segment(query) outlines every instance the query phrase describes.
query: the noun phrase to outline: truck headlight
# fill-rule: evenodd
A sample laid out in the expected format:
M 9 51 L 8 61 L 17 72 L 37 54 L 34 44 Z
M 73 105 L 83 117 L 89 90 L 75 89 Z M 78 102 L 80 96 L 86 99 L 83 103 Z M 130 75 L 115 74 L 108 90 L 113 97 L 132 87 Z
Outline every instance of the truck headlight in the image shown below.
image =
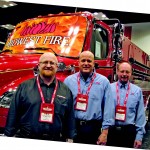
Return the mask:
M 11 90 L 6 92 L 0 97 L 0 107 L 7 108 L 11 107 L 10 106 L 10 104 L 12 100 L 12 98 L 15 92 L 15 90 Z
M 56 71 L 64 71 L 66 67 L 65 63 L 61 62 L 59 62 L 58 65 L 58 70 Z

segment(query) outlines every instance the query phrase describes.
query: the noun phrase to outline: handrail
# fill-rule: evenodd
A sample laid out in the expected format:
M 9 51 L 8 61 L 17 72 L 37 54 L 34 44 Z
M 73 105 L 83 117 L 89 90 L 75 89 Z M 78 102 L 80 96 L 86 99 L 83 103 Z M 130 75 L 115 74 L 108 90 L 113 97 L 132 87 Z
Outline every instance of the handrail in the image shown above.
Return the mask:
M 147 70 L 150 70 L 150 67 L 147 66 L 139 62 L 132 58 L 129 58 L 129 62 L 132 64 L 134 64 Z

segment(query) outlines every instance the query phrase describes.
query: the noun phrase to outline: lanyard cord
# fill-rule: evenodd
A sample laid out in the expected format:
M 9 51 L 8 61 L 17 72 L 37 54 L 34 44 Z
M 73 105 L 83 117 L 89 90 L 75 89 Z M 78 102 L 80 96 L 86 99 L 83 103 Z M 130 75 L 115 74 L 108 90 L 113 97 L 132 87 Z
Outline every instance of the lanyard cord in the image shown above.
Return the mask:
M 44 96 L 42 90 L 40 86 L 39 80 L 39 76 L 37 76 L 37 81 L 38 89 L 40 93 L 40 96 L 42 100 L 42 103 L 46 103 L 45 102 Z M 52 105 L 54 103 L 54 99 L 56 95 L 57 87 L 58 89 L 58 80 L 56 78 L 56 83 L 54 91 L 52 96 L 51 103 Z
M 96 78 L 96 74 L 95 72 L 91 80 L 90 85 L 89 85 L 87 90 L 86 93 L 88 95 L 90 90 L 95 78 Z M 80 72 L 77 77 L 78 85 L 78 93 L 81 94 L 80 80 Z
M 117 97 L 117 105 L 120 105 L 120 101 L 119 90 L 119 85 L 117 81 L 116 85 L 116 89 Z M 130 88 L 130 83 L 128 83 L 128 88 L 127 89 L 125 98 L 124 103 L 124 105 L 125 107 L 128 99 Z

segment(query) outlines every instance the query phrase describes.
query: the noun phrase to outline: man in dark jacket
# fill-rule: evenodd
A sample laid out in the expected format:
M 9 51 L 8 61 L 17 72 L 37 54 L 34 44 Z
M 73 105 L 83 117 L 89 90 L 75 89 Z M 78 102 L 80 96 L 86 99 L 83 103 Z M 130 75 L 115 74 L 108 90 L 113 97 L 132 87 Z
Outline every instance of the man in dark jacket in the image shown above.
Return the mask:
M 45 53 L 40 57 L 38 67 L 39 71 L 39 75 L 36 77 L 28 80 L 20 84 L 13 98 L 9 111 L 6 125 L 5 130 L 5 135 L 10 137 L 15 136 L 26 138 L 41 139 L 58 141 L 67 140 L 72 141 L 75 135 L 75 123 L 74 118 L 73 99 L 72 94 L 68 87 L 63 83 L 57 79 L 55 75 L 57 71 L 58 65 L 58 61 L 55 55 L 51 53 Z

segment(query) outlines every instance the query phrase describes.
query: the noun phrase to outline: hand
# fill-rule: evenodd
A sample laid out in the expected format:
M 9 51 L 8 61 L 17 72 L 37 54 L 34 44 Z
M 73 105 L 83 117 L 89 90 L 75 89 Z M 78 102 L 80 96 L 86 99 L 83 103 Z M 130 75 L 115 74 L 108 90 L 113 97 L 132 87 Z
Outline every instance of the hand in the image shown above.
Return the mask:
M 106 145 L 107 139 L 107 134 L 103 133 L 98 137 L 97 145 Z
M 142 144 L 142 141 L 136 140 L 134 142 L 134 148 L 140 148 Z
M 6 137 L 8 137 L 4 134 L 3 134 L 0 136 Z
M 73 139 L 67 139 L 66 141 L 70 143 L 73 143 Z

